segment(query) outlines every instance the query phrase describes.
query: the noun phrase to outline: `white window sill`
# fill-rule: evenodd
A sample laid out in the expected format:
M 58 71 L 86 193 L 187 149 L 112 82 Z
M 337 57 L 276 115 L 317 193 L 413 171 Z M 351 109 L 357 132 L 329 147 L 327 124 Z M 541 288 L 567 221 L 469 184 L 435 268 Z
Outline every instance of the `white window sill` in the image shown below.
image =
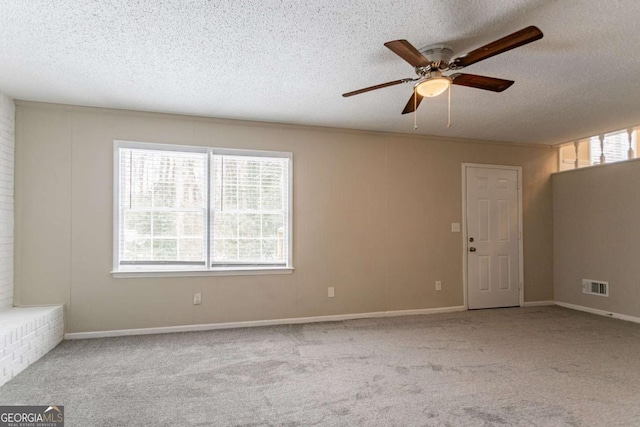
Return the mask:
M 293 273 L 294 267 L 266 267 L 262 268 L 258 267 L 243 268 L 233 267 L 228 268 L 220 268 L 213 270 L 157 270 L 153 271 L 149 270 L 124 270 L 112 271 L 111 273 L 114 278 L 141 278 L 164 277 L 182 277 L 205 276 L 226 276 L 249 275 L 289 274 Z

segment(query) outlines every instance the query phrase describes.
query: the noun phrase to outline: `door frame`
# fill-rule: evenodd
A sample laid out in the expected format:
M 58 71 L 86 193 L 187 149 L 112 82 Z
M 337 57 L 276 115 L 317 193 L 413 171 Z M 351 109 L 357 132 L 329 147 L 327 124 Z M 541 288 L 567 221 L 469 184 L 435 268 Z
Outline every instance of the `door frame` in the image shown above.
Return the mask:
M 466 172 L 468 167 L 491 169 L 513 170 L 517 172 L 517 188 L 518 210 L 518 239 L 519 243 L 518 247 L 519 255 L 519 303 L 520 307 L 524 307 L 524 283 L 523 248 L 523 220 L 522 197 L 522 166 L 514 166 L 487 164 L 469 163 L 462 163 L 462 248 L 463 270 L 463 286 L 464 308 L 468 311 L 468 258 L 467 215 L 467 174 Z

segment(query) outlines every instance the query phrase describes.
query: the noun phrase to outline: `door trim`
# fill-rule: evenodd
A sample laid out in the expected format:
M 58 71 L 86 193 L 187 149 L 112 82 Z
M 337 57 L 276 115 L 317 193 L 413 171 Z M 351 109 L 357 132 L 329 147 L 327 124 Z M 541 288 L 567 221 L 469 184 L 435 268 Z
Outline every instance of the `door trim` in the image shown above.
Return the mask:
M 519 255 L 519 303 L 520 307 L 524 307 L 524 279 L 523 256 L 523 220 L 522 197 L 522 166 L 514 166 L 471 163 L 462 163 L 462 237 L 463 281 L 463 300 L 465 309 L 468 310 L 468 274 L 467 269 L 468 265 L 467 261 L 468 255 L 467 248 L 468 244 L 467 229 L 467 208 L 466 204 L 467 192 L 467 175 L 466 171 L 468 167 L 491 169 L 513 170 L 517 172 L 518 223 L 519 243 L 518 247 Z

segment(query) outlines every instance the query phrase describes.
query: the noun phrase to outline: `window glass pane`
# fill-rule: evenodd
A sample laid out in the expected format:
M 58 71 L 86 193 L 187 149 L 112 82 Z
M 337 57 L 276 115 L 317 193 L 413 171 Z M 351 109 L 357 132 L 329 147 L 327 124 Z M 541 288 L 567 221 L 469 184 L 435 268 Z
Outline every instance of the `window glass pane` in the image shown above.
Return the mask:
M 240 185 L 238 188 L 238 210 L 255 210 L 259 209 L 260 203 L 260 189 L 258 186 Z
M 238 214 L 235 213 L 219 212 L 215 214 L 213 232 L 215 238 L 232 238 L 238 236 Z
M 225 185 L 223 188 L 222 199 L 223 207 L 227 209 L 236 209 L 238 204 L 238 187 L 235 185 Z
M 214 262 L 232 262 L 238 260 L 238 239 L 214 239 L 213 250 L 213 258 Z
M 175 261 L 178 259 L 177 252 L 177 239 L 153 239 L 153 261 Z
M 283 214 L 262 214 L 262 235 L 265 237 L 278 237 L 278 232 L 283 233 L 284 221 Z
M 261 201 L 263 210 L 283 210 L 283 202 L 284 196 L 282 192 L 282 188 L 278 187 L 268 186 L 264 186 L 262 190 L 262 199 Z
M 229 157 L 224 157 L 220 156 L 219 158 L 222 163 L 223 167 L 224 178 L 224 182 L 232 186 L 237 185 L 238 181 L 238 171 L 239 163 L 236 159 Z
M 127 264 L 162 262 L 205 262 L 206 256 L 207 153 L 120 148 L 120 189 L 120 262 Z
M 628 160 L 628 155 L 629 145 L 628 134 L 625 130 L 617 133 L 605 134 L 604 147 L 605 163 L 611 163 L 621 161 Z M 601 163 L 600 158 L 602 151 L 600 144 L 600 140 L 598 136 L 590 137 L 590 151 L 591 165 L 596 165 Z M 636 140 L 636 134 L 635 130 L 632 134 L 632 149 L 637 153 Z
M 260 214 L 252 213 L 245 213 L 239 214 L 239 218 L 238 231 L 240 237 L 247 237 L 260 239 L 261 235 L 261 223 L 260 225 L 261 216 Z
M 212 216 L 214 239 L 233 238 L 233 248 L 228 240 L 216 240 L 212 252 L 212 263 L 252 264 L 284 264 L 288 258 L 288 249 L 285 218 L 288 218 L 289 160 L 285 158 L 252 157 L 213 155 L 212 160 L 211 186 L 213 194 L 219 196 L 212 199 Z
M 151 213 L 147 211 L 124 211 L 124 216 L 125 236 L 131 240 L 134 240 L 140 238 L 147 238 L 151 236 Z
M 205 252 L 206 248 L 202 238 L 191 238 L 187 239 L 178 239 L 178 246 L 179 258 L 184 261 L 201 261 L 205 256 Z
M 125 241 L 124 246 L 125 254 L 124 252 L 125 259 L 130 261 L 143 260 L 147 260 L 151 259 L 152 255 L 151 244 L 151 239 L 146 239 L 141 238 L 133 240 Z
M 166 236 L 177 237 L 177 228 L 178 216 L 177 212 L 153 212 L 153 219 L 152 223 L 153 229 L 153 236 Z
M 178 234 L 181 236 L 197 238 L 201 239 L 205 232 L 206 225 L 205 222 L 205 216 L 203 212 L 183 212 L 179 214 L 180 218 L 178 223 L 178 227 L 182 227 L 182 229 L 178 228 Z
M 239 260 L 242 260 L 246 262 L 257 262 L 261 261 L 261 241 L 258 239 L 239 239 Z
M 270 260 L 275 261 L 282 259 L 282 247 L 278 245 L 278 239 L 263 239 L 262 242 L 262 254 L 263 260 L 268 261 Z

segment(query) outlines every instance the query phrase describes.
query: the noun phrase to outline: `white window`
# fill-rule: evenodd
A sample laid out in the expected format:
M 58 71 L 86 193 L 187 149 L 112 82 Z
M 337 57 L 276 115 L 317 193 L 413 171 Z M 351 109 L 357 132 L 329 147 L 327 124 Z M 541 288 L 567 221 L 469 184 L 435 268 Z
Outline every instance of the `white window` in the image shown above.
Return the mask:
M 620 131 L 615 133 L 605 134 L 603 146 L 606 164 L 620 161 L 628 160 L 629 140 L 627 131 Z M 600 144 L 600 139 L 597 135 L 589 139 L 590 147 L 590 159 L 591 165 L 596 165 L 601 163 L 600 158 L 602 152 Z M 631 149 L 636 153 L 636 131 L 633 131 Z
M 115 141 L 115 168 L 114 273 L 165 272 L 230 272 L 239 270 L 256 272 L 291 269 L 291 153 L 192 147 Z

